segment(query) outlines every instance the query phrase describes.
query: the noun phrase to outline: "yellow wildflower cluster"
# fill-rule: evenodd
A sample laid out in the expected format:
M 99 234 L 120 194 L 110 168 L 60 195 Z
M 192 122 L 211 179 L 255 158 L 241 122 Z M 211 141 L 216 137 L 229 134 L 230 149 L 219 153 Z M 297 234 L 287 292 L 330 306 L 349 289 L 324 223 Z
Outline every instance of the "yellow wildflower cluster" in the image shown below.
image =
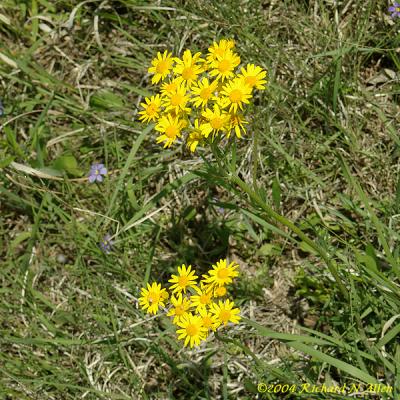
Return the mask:
M 238 266 L 233 262 L 228 265 L 226 260 L 219 260 L 197 284 L 198 277 L 192 267 L 183 265 L 178 268 L 178 274 L 171 276 L 169 289 L 171 297 L 166 289 L 157 283 L 147 284 L 147 288 L 142 288 L 139 303 L 142 308 L 151 314 L 156 314 L 160 307 L 166 307 L 166 302 L 170 299 L 167 315 L 173 318 L 173 323 L 178 327 L 177 331 L 178 339 L 184 340 L 184 345 L 197 346 L 208 337 L 209 331 L 214 331 L 222 325 L 226 326 L 228 322 L 238 323 L 240 319 L 239 308 L 234 308 L 234 302 L 228 299 L 224 299 L 227 293 L 227 285 L 231 284 L 234 278 L 239 274 L 237 270 Z
M 250 63 L 240 69 L 240 73 L 234 72 L 240 63 L 240 56 L 234 52 L 234 40 L 223 39 L 211 45 L 205 58 L 198 52 L 194 54 L 189 50 L 185 51 L 182 58 L 173 57 L 171 52 L 158 53 L 148 71 L 153 74 L 151 83 L 161 85 L 160 93 L 145 99 L 141 105 L 143 109 L 140 113 L 139 119 L 145 122 L 156 122 L 155 130 L 159 132 L 158 143 L 164 142 L 164 147 L 170 147 L 183 133 L 187 133 L 187 145 L 193 153 L 198 144 L 204 142 L 211 134 L 212 138 L 220 134 L 229 137 L 233 131 L 239 139 L 245 131 L 244 125 L 248 123 L 243 114 L 244 106 L 249 103 L 255 89 L 265 89 L 267 72 L 260 67 Z

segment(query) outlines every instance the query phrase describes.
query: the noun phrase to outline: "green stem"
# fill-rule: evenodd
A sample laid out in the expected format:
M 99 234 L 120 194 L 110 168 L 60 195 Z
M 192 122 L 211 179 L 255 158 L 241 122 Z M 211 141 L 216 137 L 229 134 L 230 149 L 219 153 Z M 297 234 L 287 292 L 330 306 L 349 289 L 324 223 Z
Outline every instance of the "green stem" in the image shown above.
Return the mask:
M 230 338 L 226 338 L 222 336 L 216 331 L 215 330 L 214 335 L 215 337 L 222 342 L 227 344 L 231 343 L 241 348 L 246 355 L 250 356 L 259 368 L 262 369 L 263 365 L 263 364 L 258 358 L 249 348 L 238 341 L 235 340 Z
M 216 330 L 214 333 L 215 338 L 220 341 L 227 344 L 231 343 L 240 348 L 246 355 L 251 357 L 255 363 L 258 371 L 262 373 L 266 370 L 277 378 L 283 382 L 286 382 L 287 376 L 283 371 L 277 368 L 272 367 L 266 363 L 262 362 L 256 355 L 255 353 L 251 351 L 248 347 L 239 341 L 234 339 L 225 337 L 220 335 Z
M 252 200 L 266 212 L 269 217 L 287 227 L 319 254 L 325 262 L 330 272 L 334 278 L 343 296 L 347 301 L 349 297 L 348 291 L 342 282 L 339 276 L 336 265 L 330 258 L 326 251 L 307 236 L 304 232 L 288 219 L 274 211 L 270 206 L 263 201 L 257 193 L 253 190 L 242 180 L 236 174 L 231 174 L 229 177 L 231 181 L 238 185 Z
M 258 153 L 257 155 L 258 141 L 258 133 L 257 129 L 254 133 L 253 145 L 252 152 L 252 173 L 253 187 L 256 188 L 258 187 L 257 182 L 257 172 L 258 164 L 257 159 Z

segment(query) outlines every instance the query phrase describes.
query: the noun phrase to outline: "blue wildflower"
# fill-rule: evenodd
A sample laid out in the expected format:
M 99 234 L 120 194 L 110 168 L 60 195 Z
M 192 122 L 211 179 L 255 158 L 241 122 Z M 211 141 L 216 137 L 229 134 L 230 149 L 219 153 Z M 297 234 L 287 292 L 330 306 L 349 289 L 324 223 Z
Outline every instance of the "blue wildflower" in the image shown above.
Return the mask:
M 392 13 L 391 17 L 393 18 L 393 19 L 397 17 L 400 18 L 400 4 L 397 2 L 396 2 L 393 4 L 394 5 L 389 7 L 388 11 Z
M 90 183 L 98 182 L 102 182 L 103 180 L 103 176 L 107 175 L 107 170 L 104 165 L 105 164 L 96 164 L 96 163 L 91 166 L 88 177 Z
M 100 243 L 100 247 L 104 253 L 108 254 L 112 251 L 112 247 L 114 244 L 114 240 L 113 242 L 110 234 L 106 234 Z

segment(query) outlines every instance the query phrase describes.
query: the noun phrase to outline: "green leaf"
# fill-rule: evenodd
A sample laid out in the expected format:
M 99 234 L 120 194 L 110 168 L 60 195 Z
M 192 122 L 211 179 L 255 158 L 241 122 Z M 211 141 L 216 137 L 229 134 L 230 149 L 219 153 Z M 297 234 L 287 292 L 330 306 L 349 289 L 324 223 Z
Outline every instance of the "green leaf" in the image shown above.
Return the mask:
M 302 241 L 299 246 L 302 251 L 316 255 L 318 254 L 310 245 L 303 241 Z
M 355 252 L 356 257 L 358 262 L 364 264 L 369 269 L 375 272 L 378 272 L 378 269 L 374 258 L 369 255 L 365 254 L 360 254 L 357 252 Z
M 10 156 L 6 157 L 1 160 L 0 161 L 0 168 L 4 168 L 6 167 L 14 161 L 15 157 L 13 156 Z
M 38 171 L 42 172 L 48 175 L 56 177 L 62 177 L 63 175 L 63 173 L 58 170 L 54 168 L 48 167 L 42 167 L 44 168 L 39 168 Z
M 281 199 L 281 190 L 279 182 L 277 178 L 275 177 L 272 184 L 272 196 L 274 204 L 277 210 L 278 208 L 279 210 Z
M 331 356 L 326 354 L 307 345 L 301 342 L 297 341 L 289 342 L 288 341 L 287 345 L 313 357 L 314 358 L 319 361 L 335 367 L 340 370 L 347 374 L 352 376 L 368 384 L 372 384 L 379 383 L 376 378 L 368 374 L 360 369 Z
M 69 174 L 76 176 L 80 176 L 84 173 L 79 169 L 78 164 L 76 158 L 72 155 L 62 155 L 53 162 L 53 168 L 60 171 L 64 171 Z
M 394 258 L 387 240 L 386 230 L 385 226 L 376 215 L 375 211 L 371 205 L 371 202 L 360 185 L 357 179 L 352 175 L 348 166 L 344 159 L 341 157 L 339 157 L 339 161 L 341 165 L 343 173 L 348 181 L 356 192 L 359 197 L 364 205 L 369 214 L 369 217 L 376 230 L 380 243 L 383 248 L 387 261 L 390 263 L 398 277 L 400 277 L 400 267 L 397 260 Z
M 292 242 L 297 243 L 295 239 L 294 239 L 288 234 L 282 230 L 275 226 L 269 223 L 259 216 L 252 213 L 247 210 L 243 208 L 239 210 L 244 214 L 263 227 L 266 232 L 273 232 L 284 237 L 289 240 L 294 241 Z
M 97 108 L 107 110 L 112 110 L 124 108 L 124 102 L 123 98 L 109 91 L 103 90 L 93 95 L 90 100 L 90 107 Z
M 298 340 L 304 343 L 309 343 L 322 345 L 326 345 L 330 344 L 328 341 L 321 339 L 309 336 L 298 335 L 282 333 L 276 332 L 261 325 L 249 319 L 242 317 L 243 322 L 253 327 L 258 331 L 256 332 L 262 336 L 289 342 Z
M 197 213 L 196 208 L 192 206 L 189 206 L 184 210 L 183 215 L 184 220 L 189 221 L 193 219 L 196 215 Z
M 10 243 L 10 248 L 11 250 L 15 250 L 15 249 L 19 244 L 28 239 L 31 237 L 31 232 L 29 231 L 27 232 L 23 232 L 17 235 L 15 239 Z
M 31 5 L 31 18 L 30 18 L 32 26 L 32 41 L 35 42 L 37 37 L 39 25 L 39 19 L 37 18 L 36 17 L 38 13 L 38 6 L 36 0 L 32 0 Z
M 5 126 L 4 125 L 3 130 L 6 136 L 9 147 L 11 149 L 20 157 L 23 159 L 25 158 L 25 155 L 23 151 L 17 142 L 15 133 L 9 126 Z
M 280 254 L 280 249 L 278 246 L 268 243 L 263 245 L 258 249 L 257 254 L 257 255 L 264 256 L 269 256 L 276 255 Z
M 133 162 L 136 154 L 139 148 L 143 141 L 150 131 L 154 128 L 154 124 L 150 124 L 137 136 L 135 141 L 132 146 L 131 150 L 127 158 L 124 166 L 121 172 L 111 199 L 109 209 L 108 207 L 107 215 L 110 215 L 112 209 L 116 204 L 116 199 L 120 190 L 121 190 L 124 185 L 124 181 Z
M 380 348 L 385 345 L 389 342 L 396 337 L 398 337 L 400 333 L 400 324 L 398 324 L 387 333 L 382 337 L 376 345 L 377 348 Z

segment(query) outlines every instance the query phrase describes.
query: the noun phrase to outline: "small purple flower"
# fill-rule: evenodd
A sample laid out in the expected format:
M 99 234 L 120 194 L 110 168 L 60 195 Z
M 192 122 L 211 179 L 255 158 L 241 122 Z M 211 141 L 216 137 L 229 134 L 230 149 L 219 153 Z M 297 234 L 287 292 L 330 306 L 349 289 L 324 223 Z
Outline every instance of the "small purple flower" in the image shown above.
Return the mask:
M 90 183 L 98 182 L 102 182 L 103 180 L 103 174 L 104 176 L 107 174 L 107 170 L 104 166 L 104 164 L 93 164 L 91 167 L 88 178 Z
M 212 205 L 216 206 L 216 211 L 218 211 L 218 213 L 223 214 L 225 213 L 225 209 L 222 207 L 216 205 L 218 204 L 214 204 L 219 202 L 219 201 L 217 197 L 213 197 L 213 201 L 216 202 Z
M 397 17 L 400 18 L 400 4 L 397 2 L 396 1 L 393 5 L 388 8 L 388 11 L 392 13 L 391 17 L 393 18 L 393 19 Z
M 110 234 L 106 234 L 100 243 L 100 247 L 104 253 L 109 254 L 111 251 L 114 244 L 114 243 L 111 238 L 111 236 Z

